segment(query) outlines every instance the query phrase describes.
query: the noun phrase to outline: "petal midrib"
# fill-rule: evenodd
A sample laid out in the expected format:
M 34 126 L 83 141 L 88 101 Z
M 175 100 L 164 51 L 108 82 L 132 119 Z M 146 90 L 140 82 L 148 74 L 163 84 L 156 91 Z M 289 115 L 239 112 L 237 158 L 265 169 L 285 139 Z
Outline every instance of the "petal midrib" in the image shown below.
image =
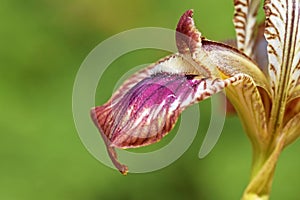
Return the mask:
M 296 40 L 295 40 L 297 33 L 297 26 L 293 26 L 295 15 L 295 3 L 292 4 L 293 8 L 291 9 L 287 9 L 292 11 L 292 13 L 286 12 L 286 16 L 287 22 L 285 26 L 285 30 L 286 30 L 284 38 L 284 43 L 282 61 L 279 79 L 277 87 L 275 89 L 273 99 L 273 103 L 270 118 L 270 122 L 269 129 L 272 134 L 277 134 L 280 129 L 282 125 L 284 115 L 287 102 L 287 98 L 289 93 L 289 89 L 290 89 L 289 85 L 291 77 L 291 72 L 292 66 L 295 50 Z

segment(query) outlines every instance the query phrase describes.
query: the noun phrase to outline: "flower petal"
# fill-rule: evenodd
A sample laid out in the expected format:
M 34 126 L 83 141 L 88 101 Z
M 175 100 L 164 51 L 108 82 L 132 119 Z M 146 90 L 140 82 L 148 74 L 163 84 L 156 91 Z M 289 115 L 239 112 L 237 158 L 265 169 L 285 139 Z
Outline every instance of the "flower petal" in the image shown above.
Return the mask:
M 286 134 L 286 139 L 285 146 L 289 145 L 290 144 L 300 137 L 300 122 L 299 124 L 300 118 L 300 114 L 299 112 L 291 119 L 290 119 L 283 129 L 282 132 L 284 134 Z
M 275 0 L 267 0 L 265 3 L 266 21 L 266 25 L 265 36 L 268 42 L 269 66 L 269 72 L 274 95 L 281 97 L 281 93 L 285 93 L 291 86 L 296 84 L 297 80 L 293 80 L 292 76 L 293 74 L 298 77 L 298 74 L 295 74 L 299 65 L 300 47 L 300 43 L 299 20 L 299 1 L 295 0 L 287 0 L 283 1 Z
M 299 113 L 300 113 L 300 97 L 296 97 L 298 98 L 295 98 L 291 100 L 287 103 L 284 116 L 283 125 L 285 126 L 288 122 L 289 121 Z
M 292 66 L 293 66 L 291 81 L 291 83 L 289 95 L 290 98 L 294 98 L 292 97 L 295 96 L 295 93 L 300 93 L 300 56 L 300 30 L 299 32 L 300 24 L 300 13 L 298 13 L 298 18 L 297 35 L 296 40 L 295 53 Z M 298 9 L 300 9 L 299 7 Z
M 259 7 L 260 3 L 260 0 L 234 0 L 235 13 L 234 14 L 234 24 L 236 32 L 237 44 L 238 49 L 242 51 L 247 55 L 251 57 L 253 56 L 253 48 L 255 40 L 255 35 L 256 21 L 257 11 Z
M 294 88 L 292 94 L 289 96 L 288 103 L 293 100 L 300 97 L 300 83 L 298 83 Z
M 265 145 L 268 140 L 269 136 L 267 130 L 267 114 L 270 109 L 270 101 L 267 94 L 260 88 L 258 88 L 253 80 L 250 76 L 244 75 L 243 79 L 235 84 L 230 85 L 225 89 L 226 95 L 235 108 L 238 115 L 249 138 L 251 139 L 252 145 L 254 145 L 254 149 L 261 148 Z
M 106 144 L 111 157 L 116 167 L 123 173 L 126 168 L 118 162 L 113 148 L 133 148 L 148 145 L 157 142 L 171 130 L 175 124 L 181 112 L 188 106 L 207 98 L 220 91 L 225 87 L 238 81 L 245 76 L 239 74 L 224 80 L 217 78 L 213 79 L 203 77 L 195 71 L 192 73 L 193 66 L 179 54 L 175 54 L 164 59 L 156 63 L 153 68 L 151 65 L 149 68 L 137 73 L 145 73 L 142 75 L 133 75 L 116 93 L 111 100 L 102 106 L 95 107 L 91 111 L 91 115 L 103 138 Z M 174 73 L 174 69 L 181 65 L 183 71 Z M 147 77 L 136 82 L 136 77 L 142 77 L 147 75 Z
M 195 28 L 193 19 L 192 18 L 193 10 L 188 10 L 181 18 L 176 29 L 178 33 L 177 34 L 176 41 L 179 52 L 183 52 L 190 55 L 198 67 L 197 69 L 205 76 L 209 76 L 214 77 L 221 78 L 220 71 L 222 72 L 222 76 L 229 77 L 242 73 L 252 77 L 256 85 L 264 89 L 270 95 L 269 85 L 268 81 L 263 73 L 259 67 L 247 56 L 242 52 L 228 45 L 208 40 L 202 37 L 200 32 Z M 179 33 L 189 38 L 189 39 L 184 38 L 184 36 L 178 37 Z M 190 48 L 188 53 L 187 48 Z
M 286 0 L 282 1 L 278 0 L 265 0 L 265 6 L 266 20 L 265 37 L 268 43 L 268 55 L 269 65 L 268 69 L 272 91 L 273 104 L 270 119 L 270 131 L 273 133 L 277 127 L 281 127 L 282 123 L 285 106 L 298 80 L 299 74 L 299 38 L 300 40 L 299 31 L 299 0 Z
M 181 44 L 185 42 L 186 47 L 190 47 L 190 52 L 191 56 L 198 65 L 200 67 L 202 67 L 209 71 L 212 77 L 216 77 L 224 79 L 231 77 L 239 76 L 240 80 L 227 87 L 226 91 L 226 95 L 237 111 L 244 124 L 244 127 L 252 140 L 253 144 L 257 146 L 262 147 L 267 137 L 267 113 L 269 112 L 271 104 L 269 86 L 268 82 L 264 74 L 259 67 L 254 64 L 252 60 L 241 52 L 230 46 L 220 43 L 209 41 L 203 38 L 196 37 L 197 46 L 193 44 L 190 40 L 184 40 L 178 41 L 182 38 L 177 37 L 177 44 L 180 43 L 179 48 L 185 45 Z M 187 35 L 192 37 L 201 35 L 195 27 L 192 18 L 192 13 L 188 12 L 189 15 L 184 15 L 179 24 L 181 26 L 176 30 Z M 261 141 L 258 145 L 257 141 Z
M 258 26 L 256 39 L 255 42 L 253 49 L 253 58 L 265 75 L 268 76 L 268 59 L 267 46 L 268 44 L 264 36 L 264 32 L 265 28 L 264 23 Z
M 238 99 L 234 107 L 241 108 L 242 116 L 248 115 L 254 118 L 253 120 L 259 128 L 265 129 L 265 116 L 263 103 L 261 101 L 259 87 L 263 92 L 261 93 L 269 95 L 268 87 L 268 83 L 263 73 L 251 60 L 251 59 L 239 51 L 227 45 L 206 40 L 201 37 L 201 35 L 194 26 L 192 18 L 192 11 L 188 11 L 181 19 L 177 29 L 178 33 L 176 38 L 180 53 L 169 56 L 135 74 L 124 83 L 106 104 L 96 107 L 91 110 L 91 115 L 105 142 L 112 160 L 116 167 L 123 173 L 127 173 L 127 167 L 119 163 L 114 148 L 133 148 L 148 145 L 158 141 L 172 129 L 182 111 L 188 106 L 207 98 L 228 86 L 229 90 L 228 94 L 233 100 Z M 250 108 L 252 112 L 259 108 L 258 115 L 249 112 Z

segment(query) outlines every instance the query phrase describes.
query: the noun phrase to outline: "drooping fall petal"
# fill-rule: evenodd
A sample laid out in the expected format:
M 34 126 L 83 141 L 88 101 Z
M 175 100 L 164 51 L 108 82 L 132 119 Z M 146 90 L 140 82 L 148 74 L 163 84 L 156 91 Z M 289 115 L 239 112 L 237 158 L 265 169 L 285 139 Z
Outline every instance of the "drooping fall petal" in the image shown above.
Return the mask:
M 159 61 L 153 66 L 148 67 L 147 69 L 139 72 L 131 77 L 128 81 L 124 83 L 108 103 L 93 110 L 96 114 L 97 120 L 102 130 L 111 142 L 110 146 L 122 148 L 129 148 L 143 146 L 154 142 L 161 139 L 164 134 L 170 131 L 176 120 L 181 109 L 194 102 L 198 97 L 198 87 L 206 89 L 207 85 L 211 80 L 198 76 L 194 67 L 181 55 L 177 54 L 167 57 Z M 180 66 L 182 71 L 176 70 Z M 145 77 L 142 79 L 137 79 L 137 77 Z
M 187 74 L 184 72 L 172 73 L 172 64 L 179 66 L 184 65 L 183 69 L 187 68 L 189 64 L 181 55 L 173 55 L 158 62 L 151 70 L 151 75 L 140 81 L 130 88 L 124 84 L 121 88 L 129 88 L 124 92 L 119 90 L 115 96 L 108 102 L 102 106 L 96 107 L 92 109 L 91 114 L 94 121 L 102 135 L 105 141 L 114 164 L 123 173 L 124 166 L 117 162 L 116 154 L 113 150 L 114 147 L 123 148 L 133 148 L 148 145 L 158 141 L 172 129 L 180 114 L 186 107 L 209 97 L 213 94 L 220 91 L 225 87 L 240 80 L 243 76 L 237 75 L 224 80 L 218 79 L 204 78 L 196 74 Z

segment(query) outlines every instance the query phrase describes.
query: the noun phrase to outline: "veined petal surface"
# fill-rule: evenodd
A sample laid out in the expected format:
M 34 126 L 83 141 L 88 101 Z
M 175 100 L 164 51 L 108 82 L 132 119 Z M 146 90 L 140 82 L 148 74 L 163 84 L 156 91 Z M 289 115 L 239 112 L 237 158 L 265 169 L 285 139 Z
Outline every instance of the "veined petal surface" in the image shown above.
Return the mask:
M 237 44 L 238 49 L 242 51 L 247 55 L 251 57 L 253 56 L 253 50 L 255 39 L 255 33 L 256 35 L 255 29 L 257 25 L 256 21 L 257 13 L 261 0 L 234 0 L 234 8 L 235 6 L 234 18 L 233 20 L 236 32 Z
M 267 47 L 269 64 L 268 70 L 269 74 L 273 103 L 271 112 L 269 129 L 274 135 L 282 124 L 285 107 L 289 97 L 291 96 L 292 92 L 298 81 L 299 73 L 299 0 L 266 0 L 264 7 L 266 15 L 265 36 L 268 43 Z
M 94 122 L 98 128 L 105 142 L 112 160 L 115 165 L 122 173 L 126 173 L 127 168 L 118 162 L 114 148 L 133 148 L 148 145 L 157 142 L 171 130 L 175 124 L 181 112 L 188 106 L 207 98 L 223 89 L 227 86 L 235 83 L 244 78 L 244 75 L 239 74 L 225 79 L 204 77 L 196 71 L 194 67 L 183 55 L 175 54 L 164 59 L 132 76 L 129 80 L 124 83 L 112 98 L 106 104 L 96 107 L 91 110 L 91 115 Z M 143 77 L 147 75 L 144 79 L 135 82 L 136 77 Z M 178 72 L 175 68 L 183 70 Z
M 265 37 L 268 43 L 269 71 L 270 78 L 273 95 L 279 96 L 277 97 L 282 99 L 282 93 L 288 93 L 289 89 L 297 83 L 299 74 L 297 68 L 299 65 L 299 58 L 300 54 L 299 47 L 299 1 L 297 0 L 285 0 L 281 1 L 277 0 L 265 0 L 265 6 L 266 20 Z

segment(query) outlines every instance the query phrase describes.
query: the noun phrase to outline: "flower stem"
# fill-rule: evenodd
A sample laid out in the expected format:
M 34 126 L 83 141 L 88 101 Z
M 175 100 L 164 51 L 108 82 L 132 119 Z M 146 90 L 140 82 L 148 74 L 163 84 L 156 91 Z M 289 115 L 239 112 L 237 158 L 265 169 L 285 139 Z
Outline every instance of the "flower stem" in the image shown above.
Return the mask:
M 282 137 L 277 140 L 277 141 L 274 147 L 268 152 L 260 152 L 262 153 L 258 155 L 260 156 L 255 156 L 253 159 L 252 174 L 250 182 L 245 190 L 243 195 L 242 200 L 268 200 L 270 194 L 273 178 L 274 173 L 279 156 L 282 151 L 284 144 L 285 139 Z

